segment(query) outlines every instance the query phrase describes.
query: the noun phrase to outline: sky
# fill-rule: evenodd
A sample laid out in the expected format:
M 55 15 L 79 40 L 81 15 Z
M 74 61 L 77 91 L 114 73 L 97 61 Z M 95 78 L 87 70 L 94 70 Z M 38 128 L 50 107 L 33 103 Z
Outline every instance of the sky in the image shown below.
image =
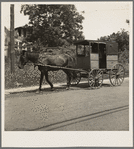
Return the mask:
M 101 37 L 102 36 L 106 36 L 112 34 L 113 32 L 117 33 L 115 32 L 121 31 L 121 29 L 126 29 L 124 30 L 129 31 L 129 26 L 126 22 L 126 18 L 127 19 L 131 20 L 132 15 L 131 14 L 132 11 L 131 6 L 132 4 L 133 3 L 125 1 L 127 2 L 86 2 L 74 3 L 76 7 L 78 12 L 81 13 L 83 10 L 85 13 L 83 15 L 85 19 L 84 19 L 82 24 L 83 26 L 83 33 L 85 37 L 85 39 L 96 40 L 96 39 Z M 14 12 L 15 18 L 15 27 L 17 27 L 22 26 L 28 23 L 28 16 L 24 16 L 24 15 L 20 13 L 21 3 L 15 3 L 15 10 L 14 8 L 15 14 Z M 8 28 L 10 28 L 10 3 L 6 3 L 8 2 L 2 4 L 2 8 L 3 24 Z M 71 2 L 67 3 L 70 4 L 71 4 Z M 58 3 L 61 4 L 61 3 L 62 2 Z

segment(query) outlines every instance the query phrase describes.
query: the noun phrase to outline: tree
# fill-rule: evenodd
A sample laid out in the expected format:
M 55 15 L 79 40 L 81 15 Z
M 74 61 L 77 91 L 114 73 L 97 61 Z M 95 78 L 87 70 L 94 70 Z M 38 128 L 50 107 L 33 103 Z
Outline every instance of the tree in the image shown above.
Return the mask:
M 28 26 L 32 28 L 32 34 L 29 34 L 28 38 L 27 36 L 27 41 L 31 41 L 33 42 L 38 40 L 45 46 L 61 46 L 65 44 L 68 45 L 68 44 L 72 44 L 74 40 L 83 39 L 84 39 L 83 33 L 82 31 L 83 27 L 82 26 L 82 22 L 84 18 L 82 15 L 77 12 L 77 10 L 74 5 L 37 5 L 33 4 L 35 5 L 22 5 L 21 8 L 21 13 L 24 13 L 24 15 L 29 15 L 29 20 Z
M 119 59 L 119 62 L 124 63 L 129 63 L 129 34 L 127 30 L 126 32 L 123 28 L 122 30 L 117 32 L 118 33 L 114 33 L 108 36 L 100 37 L 100 39 L 97 39 L 105 42 L 108 41 L 116 41 L 118 44 L 118 49 L 122 50 L 121 51 Z
M 121 29 L 123 30 L 116 32 L 118 33 L 112 33 L 111 35 L 100 37 L 100 39 L 97 39 L 105 42 L 108 41 L 116 41 L 118 44 L 118 48 L 121 49 L 122 52 L 125 48 L 128 50 L 129 50 L 129 35 L 128 31 L 125 31 L 125 29 Z
M 125 48 L 128 50 L 129 50 L 129 36 L 128 32 L 123 29 L 121 32 L 117 32 L 116 37 L 116 41 L 118 44 L 119 50 L 120 48 L 122 52 Z

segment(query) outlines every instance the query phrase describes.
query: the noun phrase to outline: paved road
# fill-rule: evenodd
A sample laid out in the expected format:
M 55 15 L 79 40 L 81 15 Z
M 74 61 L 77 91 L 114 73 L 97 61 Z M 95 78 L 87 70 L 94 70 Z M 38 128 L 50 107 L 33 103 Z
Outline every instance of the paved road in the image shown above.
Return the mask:
M 113 131 L 124 130 L 129 130 L 129 86 L 129 80 L 127 77 L 122 85 L 123 86 L 115 87 L 111 87 L 109 82 L 105 81 L 101 89 L 89 90 L 86 83 L 81 84 L 77 87 L 73 87 L 69 90 L 65 90 L 65 86 L 57 87 L 55 91 L 50 91 L 50 89 L 45 89 L 41 94 L 37 94 L 33 91 L 6 95 L 5 102 L 5 130 L 12 130 L 16 131 L 25 130 L 34 130 L 38 131 L 49 130 L 72 130 L 76 131 L 83 130 L 93 130 L 97 131 L 102 130 L 110 131 L 115 130 Z

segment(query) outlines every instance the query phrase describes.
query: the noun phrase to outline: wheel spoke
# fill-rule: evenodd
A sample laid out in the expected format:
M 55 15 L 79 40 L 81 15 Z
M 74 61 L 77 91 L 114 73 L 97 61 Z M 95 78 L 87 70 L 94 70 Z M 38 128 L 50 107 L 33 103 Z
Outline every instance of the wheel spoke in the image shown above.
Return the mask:
M 121 78 L 123 81 L 124 78 L 125 77 L 120 75 L 118 78 Z
M 122 84 L 123 81 L 123 78 L 118 78 Z
M 121 83 L 120 78 L 118 78 L 119 84 L 120 86 L 122 82 Z
M 118 82 L 118 77 L 116 80 L 117 83 L 115 84 L 119 85 Z
M 112 81 L 113 85 L 115 85 L 116 84 L 115 79 Z
M 111 81 L 114 86 L 116 82 L 115 83 L 116 77 L 114 75 L 112 78 L 111 76 Z
M 102 77 L 102 73 L 100 73 L 97 75 L 97 79 L 98 78 Z
M 117 77 L 114 75 L 109 78 L 111 79 L 115 79 Z
M 116 73 L 119 74 L 123 73 L 124 75 L 124 71 L 122 70 L 121 70 L 118 72 Z
M 118 79 L 115 79 L 115 83 L 116 81 L 115 85 L 118 85 Z
M 94 84 L 94 81 L 90 81 L 89 85 L 90 83 L 90 87 L 94 86 L 95 82 Z

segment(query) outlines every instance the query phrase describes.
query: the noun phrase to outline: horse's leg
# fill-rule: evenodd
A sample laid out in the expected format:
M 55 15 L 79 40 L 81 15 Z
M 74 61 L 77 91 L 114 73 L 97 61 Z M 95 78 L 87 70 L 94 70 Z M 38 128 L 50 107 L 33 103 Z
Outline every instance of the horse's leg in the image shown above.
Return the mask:
M 43 82 L 44 73 L 42 72 L 41 71 L 40 82 L 39 87 L 39 91 L 41 91 L 42 82 Z
M 44 74 L 41 70 L 40 80 L 39 84 L 39 88 L 37 92 L 35 93 L 40 93 L 43 80 Z
M 48 71 L 46 71 L 45 74 L 45 78 L 49 85 L 51 86 L 51 90 L 54 90 L 53 85 L 49 80 L 48 77 Z
M 71 83 L 71 75 L 68 71 L 64 70 L 62 70 L 66 73 L 67 77 L 67 85 L 66 89 L 69 90 Z

